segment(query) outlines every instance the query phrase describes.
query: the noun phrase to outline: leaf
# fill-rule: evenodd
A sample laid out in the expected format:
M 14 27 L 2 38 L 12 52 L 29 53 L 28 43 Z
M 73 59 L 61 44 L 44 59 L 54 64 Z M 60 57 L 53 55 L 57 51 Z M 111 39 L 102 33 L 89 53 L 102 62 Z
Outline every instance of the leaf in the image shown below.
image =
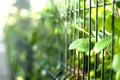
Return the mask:
M 88 42 L 88 38 L 81 38 L 83 39 L 78 39 L 72 42 L 69 47 L 69 50 L 75 49 L 81 52 L 87 52 L 89 47 L 87 46 L 89 45 Z M 92 49 L 93 47 L 93 43 L 91 41 L 91 46 L 92 44 L 91 49 Z
M 113 37 L 115 38 L 114 43 L 114 54 L 118 53 L 120 50 L 120 40 L 118 36 Z
M 120 2 L 117 2 L 116 5 L 119 9 L 120 7 Z
M 98 18 L 98 31 L 99 33 L 102 28 L 103 26 L 103 19 L 102 15 L 104 14 L 101 13 Z M 110 10 L 106 10 L 106 15 L 110 15 L 111 14 Z M 107 5 L 107 7 L 108 7 L 108 6 Z M 110 9 L 111 9 L 111 8 L 110 7 Z M 103 11 L 103 10 L 102 9 L 102 11 Z
M 115 77 L 116 80 L 120 80 L 120 71 L 117 71 Z
M 102 26 L 102 17 L 99 17 L 98 20 L 98 32 L 101 30 Z
M 120 61 L 119 63 L 120 59 L 120 53 L 116 53 L 118 54 L 114 55 L 113 62 L 112 61 L 112 66 L 113 70 L 118 71 L 120 71 Z
M 120 0 L 115 0 L 116 1 L 116 5 L 119 9 L 120 7 Z
M 76 26 L 72 26 L 72 28 L 74 28 L 80 31 L 81 31 L 86 34 L 89 35 L 89 33 L 85 30 L 81 28 Z
M 99 41 L 96 43 L 95 44 L 94 49 L 95 53 L 97 53 L 101 51 L 110 44 L 111 40 L 111 37 L 107 37 L 103 38 Z
M 110 33 L 112 33 L 112 22 L 113 24 L 112 19 L 112 15 L 109 15 L 106 20 L 105 23 L 105 30 Z M 120 27 L 119 29 L 120 25 L 120 21 L 119 23 L 120 19 L 120 18 L 118 18 L 114 16 L 114 31 L 115 35 L 119 36 L 120 38 Z

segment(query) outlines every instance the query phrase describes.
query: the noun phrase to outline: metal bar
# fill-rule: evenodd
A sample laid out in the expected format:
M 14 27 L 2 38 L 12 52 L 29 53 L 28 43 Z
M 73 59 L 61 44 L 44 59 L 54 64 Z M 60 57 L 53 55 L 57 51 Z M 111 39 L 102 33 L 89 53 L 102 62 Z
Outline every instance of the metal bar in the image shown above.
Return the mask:
M 70 57 L 70 51 L 68 49 L 68 44 L 70 44 L 70 42 L 71 36 L 67 33 L 66 36 L 67 40 L 66 49 L 66 64 L 62 64 L 68 66 L 72 65 L 71 64 Z M 66 6 L 66 19 L 67 17 L 66 22 L 67 31 L 66 32 L 68 32 L 69 27 L 70 23 L 69 25 L 70 18 L 69 14 L 71 13 L 67 13 L 67 11 L 69 11 L 70 4 L 69 0 L 66 0 L 66 5 L 65 3 Z M 64 79 L 65 80 L 70 74 L 69 70 L 66 66 L 65 68 L 66 68 L 65 72 L 65 76 L 61 79 Z
M 89 37 L 88 35 L 89 39 L 88 41 L 89 45 L 88 48 L 89 46 L 88 57 L 88 80 L 90 80 L 90 60 L 91 48 L 91 0 L 89 0 Z
M 72 0 L 70 0 L 70 27 L 72 24 L 72 11 L 71 13 L 72 9 Z M 69 54 L 70 58 L 70 69 L 71 69 L 72 68 L 71 65 L 71 50 Z M 69 45 L 71 43 L 70 39 L 72 39 L 70 34 L 69 41 Z M 70 70 L 70 75 L 72 72 L 71 70 Z
M 78 2 L 78 11 L 79 9 L 78 14 L 78 25 L 80 28 L 80 0 Z M 78 51 L 78 80 L 79 80 L 79 79 L 80 71 L 79 73 L 80 67 L 80 53 Z M 80 33 L 78 30 L 78 38 L 81 36 L 79 35 Z
M 60 67 L 62 67 L 62 61 L 66 62 L 65 61 L 65 56 L 63 61 L 62 59 L 62 56 L 65 54 L 61 53 L 60 54 Z M 65 39 L 65 44 L 63 46 L 65 47 L 64 51 L 66 55 L 66 32 L 65 33 L 65 37 L 64 35 Z M 61 7 L 61 11 L 60 11 L 62 15 L 63 10 L 62 7 L 62 0 L 60 0 L 61 2 L 60 3 Z M 59 17 L 62 19 L 62 16 Z M 66 28 L 64 29 L 66 30 Z
M 69 58 L 68 62 L 69 60 L 68 64 L 70 67 L 71 70 L 71 56 L 71 51 L 68 51 L 68 60 Z M 68 27 L 68 29 L 71 24 L 71 13 L 67 13 L 66 11 L 67 15 L 69 15 L 68 20 L 69 24 Z M 72 9 L 71 4 L 71 0 L 68 0 L 68 4 L 69 2 L 68 7 L 71 7 L 67 9 L 71 10 Z M 68 39 L 68 44 L 72 43 L 71 42 L 70 39 L 71 41 L 71 35 L 70 34 L 68 35 L 69 41 Z M 71 71 L 70 69 L 69 76 L 71 73 Z M 68 68 L 67 70 L 69 70 Z M 68 76 L 67 75 L 67 77 L 68 77 Z
M 67 23 L 67 20 L 68 18 L 67 18 L 68 16 L 67 16 L 67 13 L 64 14 L 65 15 L 65 21 L 66 23 L 64 24 L 64 27 L 63 27 L 65 29 L 64 35 L 63 36 L 64 36 L 65 44 L 64 45 L 65 48 L 64 48 L 64 54 L 63 53 L 61 53 L 62 55 L 61 55 L 61 66 L 58 73 L 57 72 L 56 79 L 63 78 L 66 75 L 67 68 L 63 66 L 64 64 L 68 66 L 68 62 L 67 61 L 68 60 L 67 54 L 68 54 L 67 51 L 69 51 L 67 50 L 67 45 L 68 45 L 68 37 L 67 37 L 68 23 Z M 67 4 L 67 1 L 66 2 L 63 2 L 63 0 L 61 0 L 60 6 L 61 5 L 61 15 L 60 15 L 60 18 L 62 18 L 62 15 L 63 15 L 63 8 L 65 8 L 65 7 L 67 8 L 68 7 L 68 5 L 64 5 L 66 3 Z M 56 59 L 56 64 L 59 61 Z M 63 3 L 64 3 L 64 4 Z M 63 5 L 62 4 L 63 4 Z M 67 11 L 67 10 L 66 10 Z M 62 62 L 63 61 L 63 62 Z
M 111 5 L 113 3 L 111 2 L 107 2 L 104 4 L 98 4 L 97 8 L 98 7 L 101 7 L 105 5 L 108 6 L 106 5 Z M 70 13 L 73 12 L 71 13 L 78 12 L 79 12 L 79 9 L 75 9 L 77 10 L 71 10 L 67 12 Z M 85 10 L 89 10 L 89 7 L 86 7 Z M 96 8 L 96 6 L 91 6 L 91 8 Z M 81 8 L 80 11 L 83 11 L 84 9 L 85 8 Z M 114 4 L 116 2 L 120 2 L 120 1 L 114 1 Z
M 86 8 L 86 4 L 85 0 L 84 0 L 84 4 L 83 17 L 84 20 L 83 25 L 83 29 L 85 29 L 86 23 L 86 11 L 85 13 Z M 85 76 L 84 77 L 85 65 L 85 54 L 83 54 L 82 64 L 83 63 L 82 67 L 82 71 L 83 77 L 82 75 L 82 80 L 84 80 Z M 85 38 L 85 33 L 83 33 L 83 37 Z
M 68 58 L 68 54 L 69 55 L 67 51 L 69 50 L 67 50 L 68 40 L 67 34 L 68 26 L 68 13 L 66 11 L 66 17 L 65 30 L 65 57 L 66 55 L 65 59 L 66 57 L 65 62 L 68 67 L 68 60 L 67 62 Z M 67 10 L 68 8 L 68 2 L 66 2 L 67 4 Z M 67 1 L 68 1 L 69 0 L 67 0 Z M 67 68 L 66 69 L 67 71 Z
M 71 78 L 70 76 L 70 80 L 74 78 L 75 70 L 75 50 L 73 50 L 71 54 L 73 56 L 71 56 L 73 60 L 73 66 L 71 63 L 71 67 L 73 67 L 73 70 L 74 68 Z M 74 41 L 75 37 L 75 29 L 72 29 L 72 39 L 71 37 L 72 41 Z M 75 27 L 75 23 L 76 19 L 75 16 L 76 16 L 75 12 L 73 13 L 74 15 L 74 25 Z M 74 0 L 74 9 L 75 11 L 76 2 L 75 4 L 76 0 Z M 72 0 L 71 1 L 71 10 L 72 12 L 72 3 L 73 5 Z M 71 17 L 72 17 L 72 13 L 71 12 Z M 71 22 L 72 24 L 72 19 Z
M 75 72 L 75 74 L 78 74 L 78 70 L 76 69 L 75 71 L 74 68 L 70 68 L 72 67 L 65 65 L 67 64 L 62 63 L 62 66 L 66 68 L 72 72 L 76 71 Z M 81 76 L 85 75 L 83 73 L 79 73 L 79 76 L 83 77 Z M 84 79 L 87 79 L 87 76 L 84 76 Z M 57 58 L 56 61 L 57 63 Z M 52 75 L 53 75 L 53 74 L 52 73 Z
M 111 64 L 112 66 L 112 62 L 114 53 L 114 4 L 115 0 L 112 0 L 112 25 L 111 23 L 112 27 L 112 46 L 111 59 Z M 110 80 L 113 80 L 113 71 L 114 70 L 110 69 Z M 112 68 L 112 67 L 111 66 L 111 68 Z
M 74 72 L 74 68 L 70 68 L 70 66 L 67 66 L 63 64 L 64 66 L 65 67 L 73 72 Z M 78 72 L 79 71 L 75 70 L 75 74 L 78 74 Z M 83 74 L 81 73 L 79 73 L 79 76 L 83 76 Z M 87 76 L 84 76 L 84 79 L 87 79 Z
M 98 39 L 98 37 L 97 39 L 98 35 L 98 0 L 96 0 L 96 14 L 95 27 L 96 34 L 95 37 L 97 43 Z M 94 71 L 95 75 L 94 73 L 94 79 L 96 79 L 97 71 L 97 62 L 98 62 L 97 58 L 97 54 L 95 54 L 95 60 L 94 67 Z
M 70 22 L 70 18 L 69 14 L 71 13 L 67 13 L 67 11 L 69 11 L 70 4 L 70 0 L 67 0 L 66 2 L 67 6 L 66 11 L 66 17 L 67 15 L 66 19 L 67 17 L 66 21 L 67 25 L 67 31 L 69 28 L 69 24 L 70 26 L 69 20 Z M 66 53 L 67 51 L 66 58 L 67 64 L 63 64 L 63 65 L 70 66 L 71 65 L 70 52 L 72 52 L 67 49 Z M 69 46 L 67 45 L 71 43 L 70 42 L 71 36 L 67 33 L 66 35 L 67 39 L 67 43 L 66 48 Z M 70 72 L 68 68 L 66 67 L 65 66 L 66 70 L 65 72 L 66 76 L 65 75 L 64 80 L 70 75 Z M 66 73 L 67 71 L 67 75 Z M 68 73 L 68 71 L 69 71 L 69 72 Z
M 74 54 L 73 52 L 74 58 L 74 76 L 75 74 L 75 65 L 76 67 L 75 62 L 76 51 L 74 49 Z M 74 26 L 76 26 L 76 12 L 74 12 Z M 74 10 L 76 10 L 76 0 L 74 0 Z M 75 32 L 76 32 L 74 28 L 74 30 L 73 34 L 74 32 L 73 36 L 73 40 L 75 40 L 75 34 L 76 36 Z
M 72 8 L 72 0 L 68 0 L 67 3 L 68 1 L 68 5 L 67 12 L 66 11 L 68 18 L 68 22 L 66 22 L 70 24 L 68 26 L 68 30 L 70 27 L 69 26 L 73 25 L 72 24 L 72 12 L 71 14 Z M 66 67 L 69 72 L 67 76 L 66 75 L 65 79 L 70 78 L 70 77 L 72 73 L 71 67 L 72 68 L 71 66 L 72 62 L 71 57 L 72 59 L 71 55 L 72 51 L 68 51 L 67 54 L 67 59 L 68 57 L 67 61 L 68 65 Z M 68 44 L 70 44 L 71 43 L 72 35 L 69 34 L 68 37 Z M 68 12 L 69 10 L 70 12 L 69 14 Z M 68 68 L 69 65 L 70 68 Z
M 103 0 L 103 37 L 105 37 L 105 8 L 106 4 L 105 6 L 105 0 Z M 101 76 L 101 80 L 104 80 L 104 49 L 102 52 L 102 65 Z

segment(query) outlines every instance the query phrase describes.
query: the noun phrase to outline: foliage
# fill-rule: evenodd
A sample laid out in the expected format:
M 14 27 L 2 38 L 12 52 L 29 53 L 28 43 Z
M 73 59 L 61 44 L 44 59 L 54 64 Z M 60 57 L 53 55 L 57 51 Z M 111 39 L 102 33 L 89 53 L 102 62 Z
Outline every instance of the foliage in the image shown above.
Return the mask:
M 89 50 L 88 45 L 89 45 L 88 40 L 88 38 L 84 38 L 82 39 L 78 39 L 71 43 L 69 47 L 70 50 L 75 49 L 81 52 L 87 52 Z M 93 47 L 94 46 L 91 46 L 91 50 Z M 92 45 L 92 42 L 91 43 Z
M 100 41 L 95 44 L 94 49 L 95 53 L 97 53 L 101 51 L 107 47 L 107 45 L 108 47 L 111 41 L 111 37 L 106 37 L 100 40 Z

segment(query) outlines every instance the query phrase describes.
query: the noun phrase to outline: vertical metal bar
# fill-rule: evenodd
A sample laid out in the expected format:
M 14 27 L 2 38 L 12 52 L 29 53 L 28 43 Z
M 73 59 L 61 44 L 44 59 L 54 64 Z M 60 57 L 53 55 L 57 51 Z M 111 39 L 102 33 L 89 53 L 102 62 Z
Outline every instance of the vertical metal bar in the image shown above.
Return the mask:
M 68 39 L 67 33 L 68 27 L 68 0 L 66 2 L 67 5 L 66 10 L 66 54 L 65 52 L 66 56 L 66 66 L 68 66 L 69 64 L 68 65 L 68 60 L 69 54 L 67 49 L 68 41 L 67 43 Z M 66 68 L 66 70 L 68 70 L 67 67 Z
M 68 42 L 67 38 L 68 40 L 67 35 L 68 25 L 67 20 L 68 22 L 67 18 L 68 20 L 67 16 L 68 18 L 67 12 L 66 10 L 66 17 L 65 30 L 65 64 L 64 62 L 65 66 L 68 66 L 68 61 L 67 63 L 68 58 L 68 54 L 67 50 L 68 52 L 67 47 L 68 43 L 67 40 Z M 67 70 L 67 67 L 65 67 L 65 70 Z M 62 3 L 61 2 L 61 4 L 62 4 Z
M 51 56 L 51 62 L 52 60 L 51 64 L 51 67 L 54 68 L 54 63 L 53 56 Z M 54 13 L 53 9 L 54 5 L 54 2 L 55 1 L 51 0 L 52 12 L 53 15 Z M 51 27 L 51 34 L 53 31 L 53 27 Z M 52 36 L 53 34 L 51 36 L 51 40 L 53 40 Z M 51 72 L 52 72 L 52 71 L 51 70 Z
M 60 68 L 62 67 L 62 55 L 64 55 L 63 53 L 60 52 Z M 60 13 L 61 12 L 60 15 L 62 15 L 62 0 L 60 0 L 61 2 L 60 2 L 60 7 L 61 7 Z M 65 52 L 66 47 L 65 47 L 64 52 Z M 62 19 L 62 16 L 59 17 Z M 65 40 L 65 42 L 67 41 Z M 66 46 L 66 45 L 63 45 Z M 66 33 L 65 34 L 66 35 Z M 64 58 L 65 59 L 65 57 Z M 66 30 L 66 29 L 65 29 Z M 65 38 L 66 39 L 66 38 Z M 65 53 L 66 54 L 66 53 Z M 64 61 L 64 60 L 63 61 Z
M 88 43 L 89 41 L 89 46 L 88 59 L 88 80 L 90 80 L 90 59 L 91 49 L 90 51 L 91 47 L 91 0 L 89 0 L 89 39 Z
M 67 66 L 69 66 L 69 64 L 68 64 L 69 62 L 68 62 L 69 51 L 68 51 L 69 36 L 68 36 L 68 0 L 63 0 L 61 1 L 61 6 L 63 4 L 63 6 L 62 9 L 64 9 L 64 12 L 63 11 L 61 16 L 63 16 L 63 13 L 65 15 L 65 20 L 64 20 L 64 29 L 66 30 L 64 31 L 65 49 L 64 49 L 64 53 L 63 56 L 61 56 L 61 59 L 63 59 L 64 56 L 64 63 L 62 64 L 63 67 L 62 68 L 63 71 L 62 71 L 62 74 L 60 75 L 60 77 L 59 77 L 60 80 L 63 80 L 64 78 L 66 78 L 67 75 L 67 73 L 66 73 L 68 69 Z M 65 1 L 63 2 L 63 1 Z M 63 4 L 64 3 L 64 4 Z
M 111 61 L 112 63 L 114 52 L 114 0 L 112 0 L 112 25 L 111 23 L 112 27 L 112 48 L 111 57 Z M 113 80 L 113 71 L 114 70 L 110 69 L 110 80 Z M 111 66 L 111 68 L 112 68 L 112 67 Z
M 79 80 L 80 72 L 79 73 L 80 67 L 80 53 L 78 51 L 78 72 L 77 70 L 78 74 L 78 80 Z
M 103 37 L 105 37 L 105 0 L 103 0 Z M 101 76 L 101 80 L 104 80 L 104 49 L 102 52 L 102 67 Z
M 84 22 L 83 23 L 83 29 L 85 29 L 86 23 L 86 4 L 85 0 L 84 1 L 84 5 L 83 18 Z M 83 76 L 82 74 L 82 80 L 84 80 L 84 76 L 85 66 L 85 54 L 83 54 L 82 64 L 83 63 L 82 68 L 82 72 Z M 85 34 L 83 32 L 83 36 L 85 39 Z
M 80 0 L 78 2 L 78 11 L 79 9 L 78 14 L 78 27 L 80 27 Z M 80 72 L 79 73 L 80 67 L 80 53 L 78 51 L 78 80 L 79 80 Z M 80 32 L 78 32 L 78 37 L 80 37 Z
M 66 50 L 66 71 L 69 71 L 68 66 L 70 66 L 71 65 L 70 60 L 70 51 L 67 50 L 68 44 L 70 44 L 70 39 L 71 39 L 69 34 L 66 34 L 67 39 Z M 69 15 L 68 11 L 69 11 L 70 4 L 69 0 L 66 1 L 67 6 L 66 11 L 66 16 L 67 20 L 66 18 L 67 26 L 66 25 L 68 31 L 69 26 L 68 21 L 69 23 L 69 19 L 70 19 L 68 15 Z M 65 77 L 66 78 L 68 75 Z M 68 61 L 68 59 L 69 59 L 69 60 Z
M 76 26 L 76 0 L 74 0 L 74 26 Z M 74 76 L 75 74 L 75 65 L 76 67 L 75 63 L 75 59 L 76 53 L 75 50 L 73 56 L 74 54 Z M 73 39 L 74 41 L 75 37 L 75 28 L 73 34 L 74 32 Z
M 96 14 L 95 27 L 96 34 L 95 37 L 97 43 L 98 37 L 97 39 L 98 35 L 98 0 L 96 0 Z M 96 79 L 97 71 L 97 54 L 95 54 L 95 58 L 94 69 L 94 79 Z
M 72 21 L 71 16 L 71 11 L 72 7 L 71 4 L 72 4 L 71 0 L 67 0 L 67 29 L 69 30 L 70 27 L 69 27 L 71 24 L 71 19 Z M 69 49 L 67 52 L 67 67 L 66 65 L 67 71 L 67 77 L 66 75 L 65 79 L 69 78 L 69 77 L 71 74 L 72 73 L 71 68 L 71 51 Z M 71 42 L 71 38 L 72 40 L 71 34 L 69 34 L 67 35 L 68 39 L 68 44 L 72 43 Z
M 68 27 L 68 29 L 71 24 L 70 22 L 71 20 L 71 13 L 68 13 L 69 12 L 71 8 L 71 4 L 70 0 L 68 0 L 69 5 L 68 3 L 68 9 L 67 13 L 68 19 L 69 24 Z M 68 60 L 69 58 L 68 66 L 66 67 L 71 66 L 71 60 L 70 62 L 71 58 L 70 55 L 71 51 L 68 51 Z M 69 33 L 68 37 L 69 39 L 68 40 L 68 44 L 70 44 L 71 35 Z M 69 7 L 70 7 L 70 8 L 69 9 Z M 71 67 L 70 68 L 71 70 Z M 71 71 L 70 70 L 70 72 L 71 72 Z
M 71 54 L 71 56 L 73 60 L 71 68 L 72 77 L 71 75 L 70 80 L 74 78 L 75 70 L 75 50 L 73 50 Z M 74 20 L 74 24 L 73 24 L 75 27 L 75 1 L 77 0 L 74 0 L 74 11 L 72 8 L 72 0 L 71 1 L 71 14 L 72 14 L 72 9 L 73 11 L 74 16 L 73 14 Z M 72 29 L 72 41 L 74 41 L 75 35 L 75 31 L 76 30 Z M 72 22 L 72 17 L 71 19 L 71 24 Z M 73 72 L 72 74 L 72 70 L 73 68 Z M 71 25 L 70 24 L 70 26 L 71 26 Z M 71 16 L 72 16 L 72 15 L 71 15 Z
M 72 0 L 70 0 L 70 27 L 72 24 Z M 70 60 L 70 75 L 72 72 L 71 68 L 72 69 L 71 63 L 72 65 L 71 61 L 72 63 L 71 58 L 71 50 L 69 54 Z M 71 40 L 72 39 L 71 34 L 69 38 L 69 43 L 71 43 L 70 39 Z

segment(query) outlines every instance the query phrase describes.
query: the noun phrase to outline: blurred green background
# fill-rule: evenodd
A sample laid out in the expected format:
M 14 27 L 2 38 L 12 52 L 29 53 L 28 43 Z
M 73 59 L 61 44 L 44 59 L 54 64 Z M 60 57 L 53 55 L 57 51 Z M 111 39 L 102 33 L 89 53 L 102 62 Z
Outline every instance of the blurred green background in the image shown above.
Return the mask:
M 42 7 L 39 11 L 39 9 L 36 11 L 31 9 L 32 6 L 31 5 L 30 0 L 16 0 L 16 2 L 11 6 L 7 20 L 7 22 L 4 29 L 5 37 L 5 42 L 7 50 L 7 59 L 8 59 L 11 72 L 12 80 L 50 80 L 48 75 L 47 74 L 46 70 L 49 70 L 53 72 L 55 71 L 55 68 L 51 68 L 56 66 L 56 69 L 59 69 L 60 65 L 60 56 L 57 56 L 63 54 L 64 52 L 64 42 L 65 44 L 64 37 L 64 32 L 65 32 L 63 28 L 64 28 L 64 16 L 61 15 L 60 12 L 61 11 L 60 6 L 61 4 L 56 0 L 46 0 L 40 1 L 38 2 L 42 2 L 38 4 L 43 6 Z M 56 63 L 53 62 L 54 57 L 55 57 L 58 62 Z M 33 3 L 35 2 L 34 0 Z M 42 3 L 43 2 L 44 2 L 46 3 Z M 54 4 L 57 3 L 56 5 Z

